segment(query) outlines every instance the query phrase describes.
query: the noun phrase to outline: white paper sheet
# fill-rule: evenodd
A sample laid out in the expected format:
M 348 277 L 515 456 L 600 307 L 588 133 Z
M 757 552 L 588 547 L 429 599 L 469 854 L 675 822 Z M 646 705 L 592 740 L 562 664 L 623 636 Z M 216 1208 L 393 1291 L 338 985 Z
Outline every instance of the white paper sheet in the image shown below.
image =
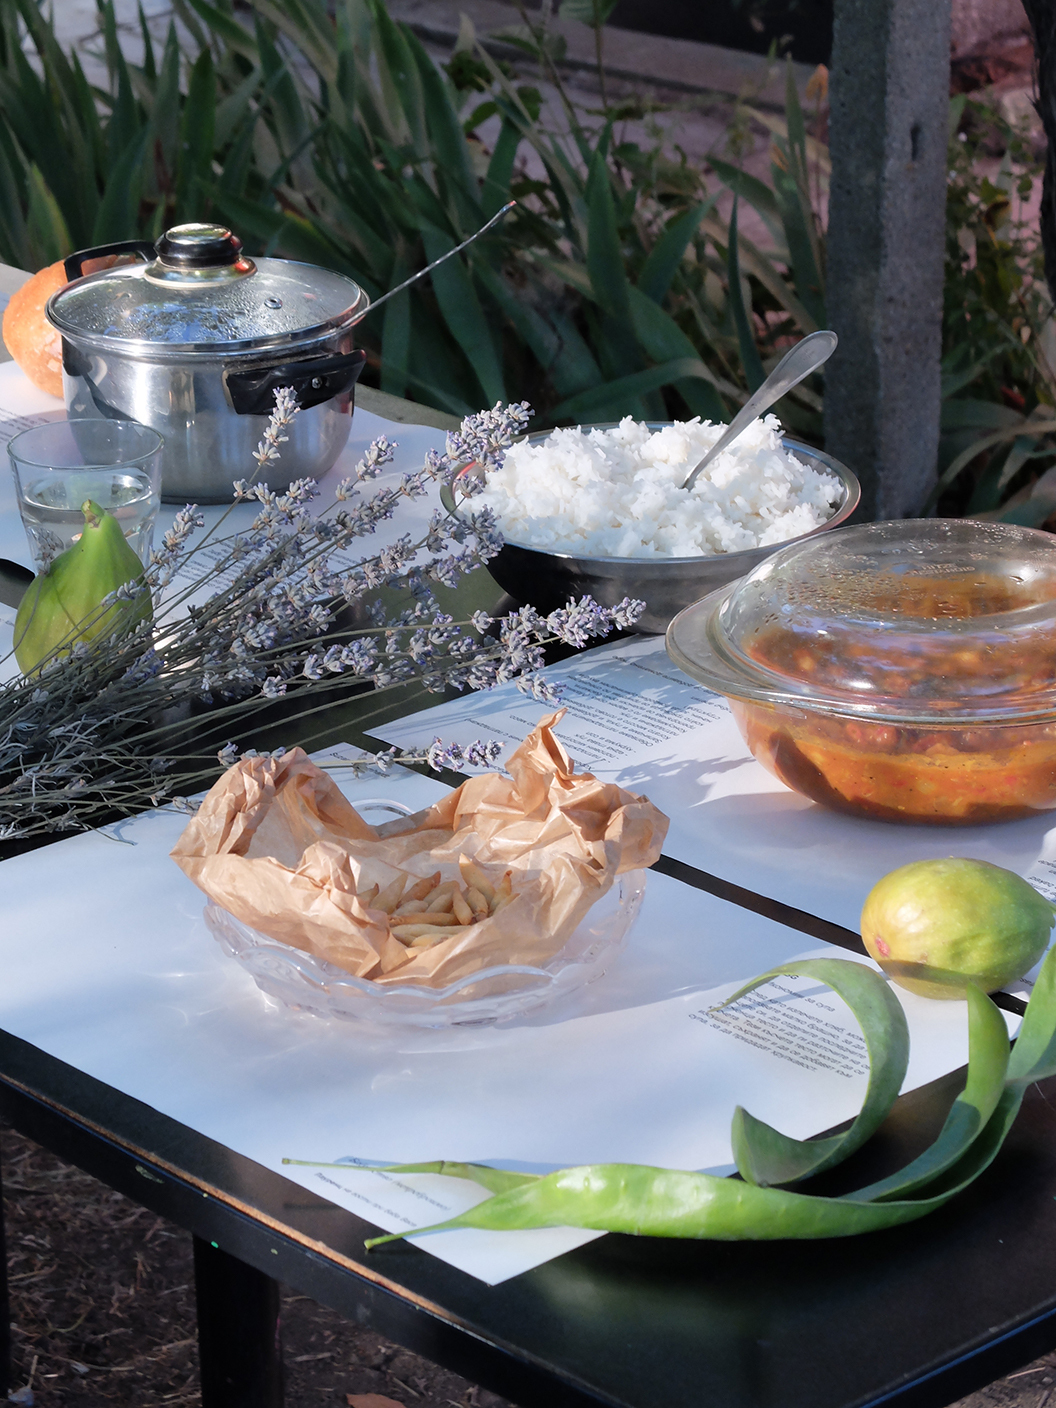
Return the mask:
M 203 897 L 167 857 L 185 819 L 161 810 L 113 828 L 127 844 L 95 834 L 77 836 L 0 864 L 1 959 L 0 1026 L 38 1047 L 391 1231 L 426 1225 L 480 1201 L 482 1190 L 459 1180 L 283 1166 L 282 1157 L 386 1163 L 448 1158 L 540 1169 L 614 1159 L 724 1172 L 732 1166 L 728 1130 L 737 1102 L 796 1136 L 807 1136 L 857 1112 L 864 1089 L 862 1043 L 843 1004 L 807 982 L 786 982 L 768 1016 L 756 994 L 737 1012 L 710 1019 L 707 1010 L 748 978 L 804 952 L 849 955 L 656 873 L 650 875 L 642 913 L 625 950 L 602 979 L 562 1003 L 503 1027 L 404 1031 L 326 1021 L 279 1007 L 213 942 L 202 920 Z M 420 1239 L 426 1250 L 492 1284 L 589 1240 L 594 1234 L 554 1228 L 528 1233 L 456 1232 Z M 902 995 L 914 1042 L 907 1089 L 961 1064 L 966 1056 L 965 1007 Z M 443 792 L 440 783 L 398 770 L 388 777 L 341 782 L 352 799 L 385 795 L 417 809 Z M 780 1037 L 789 1049 L 784 1057 L 767 1049 Z
M 581 767 L 647 796 L 672 819 L 664 853 L 724 879 L 857 931 L 863 901 L 875 882 L 896 867 L 918 859 L 954 855 L 983 859 L 1017 872 L 1056 900 L 1056 815 L 988 826 L 958 827 L 903 826 L 840 815 L 820 807 L 784 786 L 751 757 L 725 700 L 692 681 L 668 660 L 662 638 L 644 637 L 584 653 L 545 672 L 549 679 L 565 682 L 568 713 L 557 734 Z M 511 685 L 429 709 L 377 729 L 378 736 L 405 748 L 438 737 L 461 744 L 482 736 L 519 742 L 549 709 L 523 696 Z

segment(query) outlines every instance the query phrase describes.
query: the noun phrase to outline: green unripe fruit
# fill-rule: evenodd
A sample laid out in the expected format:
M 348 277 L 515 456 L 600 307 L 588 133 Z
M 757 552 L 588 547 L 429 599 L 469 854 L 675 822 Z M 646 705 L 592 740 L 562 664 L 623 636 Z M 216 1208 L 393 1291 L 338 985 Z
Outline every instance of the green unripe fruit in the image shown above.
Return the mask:
M 130 601 L 118 601 L 101 611 L 103 599 L 126 583 L 143 578 L 143 565 L 125 538 L 117 521 L 89 499 L 82 507 L 85 525 L 78 542 L 56 557 L 47 570 L 33 578 L 19 605 L 14 630 L 14 653 L 24 675 L 32 674 L 51 656 L 68 654 L 79 640 L 90 641 L 130 631 L 139 622 L 152 619 L 152 603 L 147 590 Z
M 1009 870 L 973 859 L 949 858 L 914 862 L 891 872 L 876 884 L 866 899 L 861 916 L 861 933 L 867 950 L 893 982 L 913 992 L 932 998 L 964 998 L 968 984 L 989 993 L 1024 975 L 1045 952 L 1056 911 L 1027 881 Z

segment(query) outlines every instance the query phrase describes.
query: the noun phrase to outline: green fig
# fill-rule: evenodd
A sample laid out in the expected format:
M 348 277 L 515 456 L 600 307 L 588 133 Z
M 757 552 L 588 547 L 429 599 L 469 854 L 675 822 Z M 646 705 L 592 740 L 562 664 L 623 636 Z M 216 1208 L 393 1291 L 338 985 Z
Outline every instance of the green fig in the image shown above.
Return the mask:
M 961 857 L 915 861 L 889 873 L 875 885 L 866 900 L 861 917 L 861 933 L 867 950 L 893 982 L 925 997 L 963 999 L 969 983 L 989 993 L 1024 975 L 1045 952 L 1054 920 L 1054 907 L 1018 874 L 983 861 Z
M 54 559 L 47 570 L 37 575 L 27 588 L 17 612 L 14 633 L 14 653 L 24 675 L 35 673 L 47 657 L 68 654 L 78 640 L 87 641 L 127 632 L 140 622 L 151 619 L 152 603 L 147 590 L 130 601 L 117 601 L 100 613 L 100 605 L 107 596 L 126 583 L 143 578 L 143 565 L 125 538 L 115 518 L 88 499 L 82 506 L 85 526 L 78 540 Z

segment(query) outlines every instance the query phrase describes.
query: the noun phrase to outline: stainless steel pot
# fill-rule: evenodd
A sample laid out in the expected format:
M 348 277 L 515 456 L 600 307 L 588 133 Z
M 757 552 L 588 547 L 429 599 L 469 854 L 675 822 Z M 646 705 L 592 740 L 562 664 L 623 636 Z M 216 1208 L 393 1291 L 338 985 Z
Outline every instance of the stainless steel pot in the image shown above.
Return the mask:
M 233 480 L 254 477 L 253 453 L 265 429 L 277 386 L 292 386 L 302 409 L 289 429 L 278 465 L 268 467 L 271 488 L 284 488 L 293 478 L 322 476 L 333 464 L 349 437 L 355 383 L 366 356 L 353 348 L 353 327 L 366 313 L 370 300 L 351 278 L 315 266 L 267 257 L 254 261 L 243 255 L 241 241 L 223 226 L 198 224 L 172 227 L 156 245 L 132 240 L 80 252 L 65 260 L 69 283 L 48 300 L 46 316 L 62 335 L 65 402 L 70 416 L 137 420 L 164 436 L 162 496 L 166 501 L 230 502 Z M 139 255 L 147 262 L 121 264 L 83 276 L 83 264 L 106 255 Z

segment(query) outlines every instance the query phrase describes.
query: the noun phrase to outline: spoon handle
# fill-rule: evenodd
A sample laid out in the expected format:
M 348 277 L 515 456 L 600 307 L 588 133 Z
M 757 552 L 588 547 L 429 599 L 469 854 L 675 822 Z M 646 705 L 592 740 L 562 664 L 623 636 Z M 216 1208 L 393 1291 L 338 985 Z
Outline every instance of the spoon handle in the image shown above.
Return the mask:
M 835 349 L 838 341 L 836 334 L 830 330 L 820 330 L 806 336 L 791 348 L 748 400 L 720 438 L 709 450 L 690 473 L 682 486 L 686 491 L 691 490 L 703 469 L 755 420 L 791 389 L 825 362 Z
M 386 302 L 432 272 L 436 268 L 448 259 L 458 254 L 503 219 L 518 204 L 514 199 L 506 204 L 485 224 L 472 235 L 455 247 L 445 253 L 389 291 L 377 298 L 360 314 L 352 321 L 356 323 Z

